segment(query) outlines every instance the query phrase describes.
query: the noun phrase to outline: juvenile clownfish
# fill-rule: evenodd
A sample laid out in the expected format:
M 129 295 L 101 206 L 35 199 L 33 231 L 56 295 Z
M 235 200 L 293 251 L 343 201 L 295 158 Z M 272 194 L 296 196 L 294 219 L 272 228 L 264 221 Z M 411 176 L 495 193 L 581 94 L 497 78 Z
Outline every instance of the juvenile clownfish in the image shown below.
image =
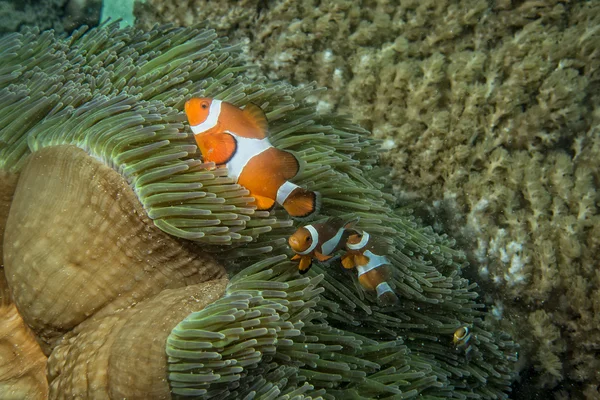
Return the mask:
M 398 303 L 398 298 L 390 286 L 387 281 L 391 278 L 390 262 L 386 256 L 386 246 L 368 233 L 364 232 L 351 234 L 346 243 L 346 253 L 342 258 L 342 264 L 344 268 L 349 269 L 356 267 L 358 271 L 358 280 L 362 287 L 370 291 L 376 291 L 377 295 L 377 301 L 382 305 L 392 305 Z
M 249 191 L 258 210 L 270 210 L 277 201 L 293 217 L 307 217 L 318 210 L 318 193 L 304 189 L 288 181 L 297 175 L 300 165 L 298 160 L 292 153 L 273 147 L 267 136 L 267 119 L 261 108 L 251 103 L 245 106 L 243 110 L 229 103 L 220 100 L 207 98 L 192 98 L 185 103 L 185 111 L 192 130 L 205 162 L 213 162 L 219 167 L 226 166 L 230 177 Z
M 462 325 L 454 332 L 453 337 L 453 343 L 456 349 L 456 350 L 460 350 L 464 351 L 466 357 L 468 359 L 472 358 L 470 353 L 472 349 L 471 345 L 469 342 L 471 338 L 472 333 L 468 325 Z
M 469 341 L 471 337 L 471 333 L 469 328 L 467 325 L 463 325 L 456 330 L 453 335 L 453 344 L 457 347 L 463 346 L 467 344 L 468 344 Z
M 347 221 L 335 217 L 324 223 L 307 225 L 297 229 L 295 233 L 290 236 L 288 240 L 289 245 L 296 254 L 292 258 L 292 260 L 301 260 L 298 267 L 301 274 L 307 273 L 312 264 L 313 257 L 320 261 L 326 261 L 332 258 L 336 252 L 342 249 L 349 235 L 353 232 L 352 228 L 358 221 L 358 219 Z

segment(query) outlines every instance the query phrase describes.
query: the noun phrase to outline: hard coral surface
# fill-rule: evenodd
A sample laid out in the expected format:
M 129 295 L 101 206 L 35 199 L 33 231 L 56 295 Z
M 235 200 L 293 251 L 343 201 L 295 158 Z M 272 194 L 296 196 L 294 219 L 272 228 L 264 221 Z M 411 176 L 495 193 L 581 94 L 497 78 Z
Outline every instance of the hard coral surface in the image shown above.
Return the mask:
M 223 2 L 216 6 L 203 1 L 191 0 L 172 5 L 169 1 L 151 0 L 137 9 L 140 25 L 171 21 L 184 24 L 205 20 L 218 31 L 245 43 L 246 55 L 268 75 L 298 84 L 314 80 L 331 89 L 317 99 L 320 111 L 342 110 L 383 139 L 388 161 L 394 168 L 398 193 L 406 198 L 432 199 L 455 215 L 448 224 L 471 248 L 470 255 L 477 273 L 498 302 L 497 316 L 527 322 L 531 328 L 517 332 L 528 346 L 532 368 L 537 371 L 536 385 L 552 388 L 566 379 L 587 396 L 596 396 L 600 379 L 592 362 L 600 345 L 598 260 L 600 223 L 597 209 L 600 141 L 599 129 L 600 3 L 593 1 L 570 2 L 558 1 L 404 1 L 399 4 L 392 1 L 267 1 Z
M 10 32 L 21 31 L 27 27 L 36 27 L 41 30 L 52 29 L 60 33 L 73 31 L 81 25 L 86 24 L 92 26 L 97 25 L 100 15 L 101 0 L 46 0 L 42 1 L 22 0 L 5 0 L 0 3 L 0 34 Z

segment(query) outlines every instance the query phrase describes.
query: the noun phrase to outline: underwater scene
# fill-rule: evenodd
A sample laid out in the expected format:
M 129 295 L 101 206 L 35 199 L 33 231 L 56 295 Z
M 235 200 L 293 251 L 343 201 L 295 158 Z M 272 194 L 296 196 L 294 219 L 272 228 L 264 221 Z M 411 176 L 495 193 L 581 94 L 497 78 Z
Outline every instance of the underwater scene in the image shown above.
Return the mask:
M 600 45 L 600 1 L 511 0 L 1 0 L 0 13 L 0 399 L 532 399 L 600 399 Z

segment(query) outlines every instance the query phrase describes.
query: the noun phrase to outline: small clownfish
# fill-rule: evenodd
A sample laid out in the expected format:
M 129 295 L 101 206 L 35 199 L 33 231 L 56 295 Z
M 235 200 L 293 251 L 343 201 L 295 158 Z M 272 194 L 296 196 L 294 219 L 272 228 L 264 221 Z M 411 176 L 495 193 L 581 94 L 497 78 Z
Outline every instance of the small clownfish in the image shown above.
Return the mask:
M 336 252 L 342 249 L 349 235 L 353 232 L 352 227 L 358 222 L 358 218 L 349 221 L 345 221 L 340 218 L 334 217 L 324 223 L 307 225 L 297 229 L 295 233 L 290 236 L 288 240 L 289 245 L 296 254 L 292 258 L 292 260 L 301 260 L 298 267 L 301 274 L 307 273 L 312 264 L 313 257 L 320 261 L 326 261 L 332 258 Z
M 351 234 L 346 243 L 346 253 L 342 258 L 342 264 L 344 268 L 349 269 L 356 267 L 358 271 L 358 280 L 362 287 L 370 291 L 376 291 L 377 295 L 377 300 L 380 305 L 393 305 L 398 303 L 398 298 L 390 286 L 387 281 L 391 278 L 392 273 L 390 267 L 390 263 L 386 255 L 386 246 L 368 233 L 364 232 Z
M 300 165 L 298 160 L 292 153 L 273 147 L 267 136 L 267 119 L 261 108 L 251 103 L 245 106 L 243 110 L 229 103 L 220 100 L 207 98 L 192 98 L 185 103 L 185 112 L 205 162 L 213 162 L 219 167 L 226 166 L 230 177 L 249 191 L 258 210 L 270 210 L 277 201 L 293 217 L 301 218 L 309 216 L 317 211 L 319 200 L 318 193 L 304 189 L 288 181 L 298 174 Z
M 468 325 L 463 325 L 454 332 L 453 337 L 453 343 L 456 349 L 456 350 L 460 350 L 464 351 L 466 358 L 468 359 L 472 358 L 470 353 L 472 349 L 471 345 L 469 342 L 471 338 L 472 333 Z
M 467 325 L 463 325 L 456 330 L 453 335 L 453 344 L 457 347 L 461 347 L 468 344 L 469 341 L 471 337 L 471 333 L 469 328 Z

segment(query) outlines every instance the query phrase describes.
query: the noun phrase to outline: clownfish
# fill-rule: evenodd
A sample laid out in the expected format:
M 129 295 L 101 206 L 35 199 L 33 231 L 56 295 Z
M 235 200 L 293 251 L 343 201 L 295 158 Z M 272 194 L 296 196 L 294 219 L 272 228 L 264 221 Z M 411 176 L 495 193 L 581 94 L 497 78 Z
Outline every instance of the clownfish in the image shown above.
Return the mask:
M 358 218 L 350 221 L 345 221 L 339 218 L 335 217 L 324 223 L 306 225 L 297 229 L 288 239 L 289 245 L 296 254 L 292 258 L 292 260 L 301 260 L 298 267 L 301 274 L 307 273 L 312 264 L 313 257 L 320 261 L 326 261 L 332 258 L 336 252 L 342 249 L 350 234 L 353 232 L 352 227 L 358 222 Z
M 457 347 L 459 347 L 467 345 L 471 337 L 471 333 L 468 325 L 463 325 L 456 330 L 453 335 L 453 344 Z
M 349 269 L 356 267 L 358 272 L 358 280 L 362 287 L 370 291 L 376 291 L 377 295 L 377 301 L 382 305 L 392 305 L 398 303 L 398 298 L 386 280 L 391 278 L 390 262 L 385 255 L 386 253 L 385 245 L 366 232 L 351 234 L 346 243 L 346 253 L 342 258 L 342 264 L 344 268 Z
M 273 147 L 267 136 L 267 119 L 262 109 L 250 102 L 243 110 L 229 103 L 220 100 L 207 98 L 192 98 L 185 103 L 185 112 L 205 162 L 213 162 L 219 167 L 226 166 L 230 177 L 249 191 L 258 210 L 270 210 L 277 201 L 293 217 L 307 217 L 317 211 L 319 202 L 318 193 L 308 190 L 288 181 L 297 175 L 300 165 L 298 160 L 292 153 Z
M 472 333 L 468 325 L 462 325 L 454 332 L 453 337 L 453 343 L 457 351 L 463 351 L 468 361 L 471 357 L 471 352 L 472 348 L 469 342 L 471 338 Z

